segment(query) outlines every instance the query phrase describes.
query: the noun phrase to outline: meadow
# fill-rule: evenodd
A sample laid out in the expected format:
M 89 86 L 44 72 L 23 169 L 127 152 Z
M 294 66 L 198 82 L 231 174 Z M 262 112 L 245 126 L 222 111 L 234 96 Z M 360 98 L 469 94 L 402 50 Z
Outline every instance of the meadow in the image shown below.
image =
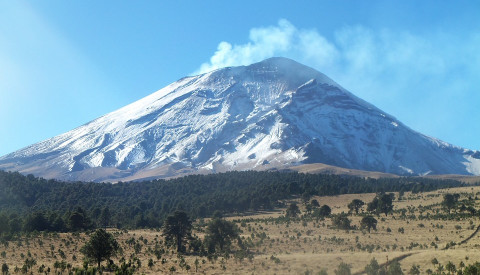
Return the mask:
M 112 228 L 107 229 L 114 236 L 122 249 L 112 260 L 115 264 L 128 263 L 133 266 L 135 274 L 183 273 L 218 274 L 337 274 L 340 263 L 348 265 L 352 274 L 364 274 L 366 266 L 375 258 L 379 265 L 389 265 L 397 260 L 405 274 L 415 274 L 415 269 L 421 274 L 449 272 L 453 265 L 456 270 L 480 260 L 477 252 L 480 244 L 480 238 L 475 234 L 479 221 L 478 216 L 468 211 L 479 207 L 480 186 L 443 189 L 429 192 L 394 194 L 393 211 L 386 215 L 382 213 L 373 215 L 377 221 L 376 230 L 361 227 L 361 219 L 367 215 L 367 203 L 372 201 L 377 194 L 372 193 L 331 196 L 316 196 L 306 199 L 298 198 L 284 201 L 285 206 L 296 202 L 301 212 L 295 217 L 286 217 L 287 208 L 270 211 L 251 212 L 224 218 L 238 225 L 242 246 L 247 248 L 248 253 L 242 253 L 237 242 L 233 242 L 230 253 L 203 256 L 193 252 L 177 253 L 173 246 L 168 246 L 160 229 L 119 230 Z M 0 245 L 0 263 L 7 266 L 10 274 L 72 274 L 85 267 L 84 257 L 80 249 L 88 241 L 90 232 L 66 233 L 34 232 Z M 193 235 L 202 240 L 205 235 L 205 226 L 210 219 L 196 219 L 193 224 Z M 331 208 L 331 215 L 323 218 L 312 215 L 317 207 L 309 205 L 314 200 Z M 351 225 L 347 230 L 334 225 L 333 218 L 344 212 Z M 444 194 L 458 194 L 458 200 L 452 209 L 445 209 Z M 366 203 L 359 210 L 358 214 L 348 208 L 348 204 L 355 198 Z M 106 275 L 115 271 L 108 272 L 107 262 L 103 262 Z M 472 239 L 462 242 L 473 234 Z

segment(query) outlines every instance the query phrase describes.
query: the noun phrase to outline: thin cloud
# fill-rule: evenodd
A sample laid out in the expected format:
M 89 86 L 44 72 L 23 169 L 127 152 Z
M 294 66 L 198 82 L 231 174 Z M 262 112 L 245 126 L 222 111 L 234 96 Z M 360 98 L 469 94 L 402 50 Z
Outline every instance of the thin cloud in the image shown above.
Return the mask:
M 249 42 L 245 44 L 235 45 L 225 41 L 219 43 L 217 50 L 208 62 L 202 64 L 196 73 L 203 73 L 220 68 L 230 66 L 247 65 L 274 56 L 287 56 L 293 58 L 302 57 L 302 59 L 312 58 L 322 65 L 327 65 L 333 62 L 337 55 L 337 51 L 334 46 L 314 30 L 299 30 L 287 20 L 283 19 L 279 21 L 277 26 L 273 26 L 250 29 Z
M 435 32 L 420 35 L 405 31 L 393 31 L 388 29 L 374 30 L 361 26 L 347 26 L 334 31 L 330 40 L 314 29 L 299 29 L 283 18 L 277 25 L 250 29 L 249 41 L 243 44 L 233 44 L 226 41 L 221 42 L 209 61 L 202 64 L 196 73 L 201 73 L 228 66 L 247 65 L 274 56 L 288 57 L 315 68 L 324 73 L 358 96 L 393 114 L 408 125 L 417 130 L 446 140 L 453 143 L 461 139 L 465 132 L 457 126 L 467 109 L 472 109 L 471 104 L 472 100 L 480 101 L 480 96 L 477 91 L 480 84 L 480 78 L 474 76 L 480 72 L 480 33 L 449 33 Z

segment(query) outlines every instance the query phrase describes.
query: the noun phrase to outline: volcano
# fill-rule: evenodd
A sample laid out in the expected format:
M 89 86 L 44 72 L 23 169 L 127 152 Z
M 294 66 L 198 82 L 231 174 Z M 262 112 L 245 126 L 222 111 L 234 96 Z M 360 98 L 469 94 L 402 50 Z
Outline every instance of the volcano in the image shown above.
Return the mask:
M 458 147 L 414 131 L 390 115 L 357 97 L 323 74 L 311 68 L 286 58 L 271 58 L 261 62 L 246 66 L 222 68 L 208 73 L 183 78 L 144 98 L 68 132 L 6 155 L 0 158 L 0 169 L 32 174 L 46 178 L 53 178 L 70 181 L 119 181 L 171 177 L 195 173 L 211 173 L 235 170 L 257 170 L 282 169 L 308 163 L 320 163 L 347 168 L 405 175 L 449 174 L 480 175 L 480 152 Z

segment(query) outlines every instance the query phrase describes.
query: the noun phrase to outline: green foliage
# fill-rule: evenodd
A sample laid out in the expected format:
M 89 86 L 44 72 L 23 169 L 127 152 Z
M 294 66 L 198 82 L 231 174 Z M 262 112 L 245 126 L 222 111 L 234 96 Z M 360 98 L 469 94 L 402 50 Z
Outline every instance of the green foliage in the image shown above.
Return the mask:
M 124 262 L 122 262 L 122 263 L 118 269 L 115 272 L 116 275 L 132 275 L 134 274 L 136 270 L 136 266 L 130 261 L 128 263 Z
M 394 195 L 393 193 L 387 194 L 383 193 L 379 193 L 371 202 L 367 204 L 367 211 L 372 212 L 378 214 L 382 213 L 386 215 L 386 216 L 393 211 L 393 203 Z
M 444 194 L 442 204 L 443 205 L 445 209 L 447 209 L 450 214 L 451 209 L 455 208 L 458 202 L 459 196 L 459 194 Z
M 369 232 L 372 228 L 376 231 L 377 221 L 373 216 L 366 216 L 364 217 L 363 217 L 360 224 L 362 228 L 367 228 Z
M 14 216 L 12 219 L 12 216 L 8 223 L 9 228 L 9 232 L 12 234 L 18 233 L 21 232 L 22 228 L 22 223 L 21 219 L 17 216 Z
M 186 212 L 177 210 L 173 214 L 168 216 L 165 221 L 163 228 L 163 235 L 167 243 L 171 242 L 172 239 L 174 239 L 177 250 L 177 252 L 182 252 L 186 250 L 183 244 L 185 239 L 191 236 L 192 223 Z
M 8 219 L 7 215 L 0 213 L 0 235 L 2 235 L 9 232 L 9 225 L 8 227 L 9 221 L 9 217 Z
M 351 275 L 351 269 L 350 265 L 349 265 L 345 263 L 341 262 L 337 268 L 337 269 L 334 270 L 335 275 Z
M 475 262 L 474 264 L 469 265 L 465 267 L 463 271 L 463 275 L 476 275 L 480 274 L 480 264 L 479 262 Z
M 218 252 L 229 252 L 230 250 L 231 241 L 237 238 L 239 230 L 237 226 L 232 222 L 219 218 L 214 218 L 208 225 L 207 227 L 205 241 L 207 244 L 209 252 L 217 251 Z
M 86 213 L 81 207 L 77 207 L 77 209 L 70 214 L 68 218 L 68 226 L 71 231 L 76 231 L 83 230 L 91 228 L 91 224 L 89 219 Z
M 420 267 L 421 266 L 417 265 L 413 264 L 410 269 L 408 274 L 411 275 L 419 275 L 421 274 Z
M 445 269 L 450 273 L 454 274 L 456 272 L 456 268 L 455 264 L 454 264 L 450 261 L 446 264 Z
M 345 177 L 333 175 L 257 171 L 232 172 L 208 175 L 194 175 L 168 180 L 154 180 L 142 182 L 96 183 L 75 182 L 70 183 L 25 176 L 15 172 L 0 171 L 0 235 L 13 234 L 23 231 L 55 231 L 59 232 L 85 230 L 97 227 L 114 226 L 120 228 L 160 227 L 163 220 L 176 209 L 182 209 L 192 217 L 209 217 L 217 209 L 225 213 L 239 212 L 285 206 L 280 201 L 302 194 L 321 196 L 360 193 L 406 191 L 416 192 L 463 186 L 461 182 L 447 180 L 408 178 L 380 179 Z
M 48 230 L 50 229 L 50 225 L 48 221 L 42 212 L 36 212 L 32 214 L 27 218 L 24 226 L 26 231 L 43 231 Z
M 349 212 L 355 212 L 357 215 L 359 211 L 362 208 L 365 203 L 362 200 L 358 199 L 354 199 L 348 204 Z
M 331 215 L 331 208 L 327 205 L 323 205 L 323 206 L 319 208 L 314 210 L 313 215 L 314 217 L 319 218 L 323 218 L 327 217 Z
M 2 266 L 2 275 L 4 275 L 8 274 L 9 270 L 9 268 L 7 264 L 5 263 L 3 263 Z
M 270 260 L 272 260 L 275 264 L 279 264 L 281 261 L 279 258 L 272 255 L 271 254 Z
M 95 261 L 98 265 L 99 268 L 101 263 L 104 260 L 110 259 L 110 257 L 114 256 L 120 248 L 118 243 L 113 236 L 113 235 L 107 232 L 103 229 L 98 229 L 91 235 L 90 239 L 81 250 L 81 251 L 85 256 L 88 260 Z
M 110 211 L 108 207 L 104 207 L 102 210 L 101 214 L 99 218 L 100 218 L 100 225 L 106 228 L 107 227 L 110 225 L 111 215 Z
M 295 203 L 291 203 L 287 209 L 286 212 L 286 217 L 294 218 L 298 216 L 300 213 L 300 211 L 298 205 Z
M 351 225 L 351 221 L 352 220 L 348 219 L 348 215 L 344 213 L 342 213 L 332 217 L 332 223 L 335 227 L 339 229 L 348 230 L 352 228 Z
M 404 274 L 398 261 L 394 261 L 388 265 L 387 275 L 402 275 Z
M 151 269 L 154 265 L 153 259 L 150 258 L 148 261 L 148 267 Z
M 366 266 L 365 267 L 365 273 L 368 275 L 378 275 L 379 273 L 380 267 L 376 259 L 374 258 L 372 258 L 372 259 L 368 265 Z

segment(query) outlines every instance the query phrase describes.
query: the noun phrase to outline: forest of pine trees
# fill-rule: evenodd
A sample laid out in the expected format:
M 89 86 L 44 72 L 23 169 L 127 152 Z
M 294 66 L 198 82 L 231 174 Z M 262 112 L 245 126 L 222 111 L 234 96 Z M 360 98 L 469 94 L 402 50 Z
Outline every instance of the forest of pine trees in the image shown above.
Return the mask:
M 439 180 L 420 178 L 411 178 L 367 179 L 355 177 L 319 174 L 307 174 L 292 172 L 260 172 L 254 171 L 234 172 L 206 175 L 195 175 L 167 180 L 154 180 L 139 182 L 120 183 L 66 182 L 37 178 L 32 175 L 23 176 L 19 173 L 0 171 L 0 235 L 12 234 L 16 232 L 47 231 L 67 232 L 106 227 L 129 228 L 157 228 L 161 226 L 165 218 L 176 210 L 183 210 L 193 218 L 210 217 L 217 209 L 227 214 L 267 209 L 283 206 L 282 200 L 297 197 L 309 197 L 315 195 L 334 195 L 350 193 L 371 193 L 402 191 L 424 192 L 442 188 L 464 186 L 461 182 L 450 180 Z

